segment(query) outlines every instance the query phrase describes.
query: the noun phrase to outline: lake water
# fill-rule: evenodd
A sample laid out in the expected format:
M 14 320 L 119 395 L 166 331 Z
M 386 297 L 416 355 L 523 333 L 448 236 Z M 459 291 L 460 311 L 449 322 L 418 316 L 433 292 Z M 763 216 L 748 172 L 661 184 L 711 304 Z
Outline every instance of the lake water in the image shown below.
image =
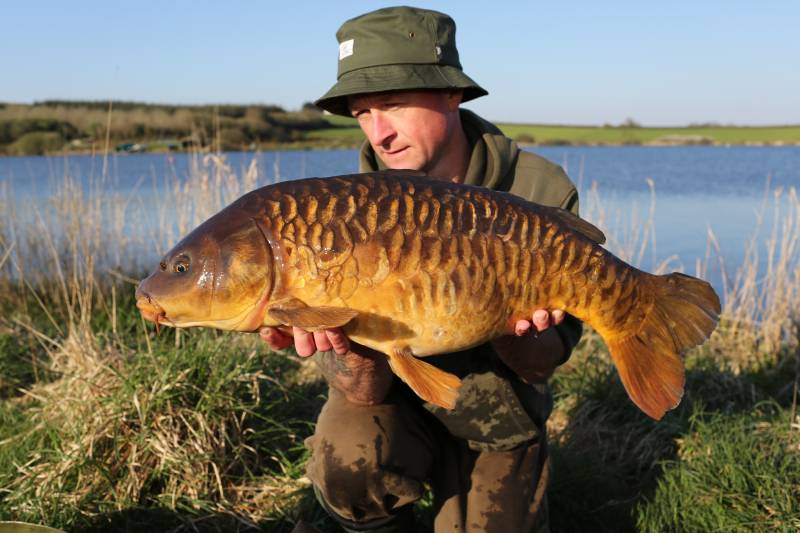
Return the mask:
M 651 243 L 641 262 L 642 268 L 649 269 L 674 255 L 671 266 L 694 274 L 696 260 L 706 255 L 709 228 L 715 234 L 728 269 L 734 270 L 744 256 L 744 244 L 758 224 L 758 211 L 769 221 L 775 210 L 771 197 L 775 189 L 785 190 L 800 185 L 800 147 L 631 147 L 535 147 L 531 150 L 563 166 L 580 190 L 582 210 L 587 219 L 597 222 L 600 218 L 610 234 L 629 234 L 643 228 L 647 219 L 651 201 L 650 179 L 655 189 L 655 248 Z M 7 206 L 13 203 L 18 213 L 30 213 L 29 205 L 44 209 L 61 190 L 64 176 L 70 176 L 86 188 L 102 183 L 120 196 L 138 199 L 141 205 L 161 196 L 167 183 L 178 183 L 187 178 L 202 158 L 185 154 L 137 154 L 133 155 L 110 155 L 105 161 L 101 156 L 35 157 L 0 158 L 0 188 Z M 227 164 L 239 175 L 244 175 L 249 167 L 257 185 L 291 179 L 357 172 L 357 154 L 355 150 L 314 150 L 224 154 Z M 711 261 L 707 275 L 719 284 L 719 262 Z M 138 231 L 147 224 L 128 221 L 124 231 Z M 600 198 L 599 203 L 593 201 L 592 187 Z M 152 258 L 162 251 L 152 249 Z M 764 209 L 765 194 L 770 199 Z

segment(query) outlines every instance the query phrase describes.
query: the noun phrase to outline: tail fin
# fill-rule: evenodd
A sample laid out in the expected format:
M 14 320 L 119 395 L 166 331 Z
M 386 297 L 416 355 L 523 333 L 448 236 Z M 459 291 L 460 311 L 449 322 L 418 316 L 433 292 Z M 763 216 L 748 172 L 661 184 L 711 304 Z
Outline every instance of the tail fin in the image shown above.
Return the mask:
M 716 326 L 721 308 L 719 299 L 713 288 L 705 281 L 678 273 L 649 277 L 647 281 L 652 284 L 654 295 L 652 305 L 636 332 L 629 335 L 610 335 L 605 339 L 628 395 L 639 408 L 654 419 L 660 419 L 666 411 L 677 406 L 683 394 L 684 372 L 681 356 L 684 351 L 702 343 L 709 337 Z

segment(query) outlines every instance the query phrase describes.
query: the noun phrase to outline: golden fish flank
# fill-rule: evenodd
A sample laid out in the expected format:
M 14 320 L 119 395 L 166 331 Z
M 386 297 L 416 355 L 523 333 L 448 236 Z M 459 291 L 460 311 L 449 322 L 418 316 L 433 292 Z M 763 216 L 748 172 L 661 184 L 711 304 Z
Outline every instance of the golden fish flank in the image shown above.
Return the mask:
M 708 283 L 682 274 L 654 276 L 631 267 L 601 247 L 605 237 L 597 228 L 565 211 L 533 204 L 505 193 L 395 172 L 288 181 L 250 192 L 201 225 L 165 256 L 160 266 L 137 290 L 137 303 L 146 319 L 178 327 L 202 326 L 253 332 L 263 325 L 299 326 L 309 330 L 341 326 L 353 340 L 386 353 L 393 371 L 424 399 L 445 407 L 454 407 L 460 380 L 417 358 L 461 350 L 513 332 L 514 323 L 538 308 L 563 309 L 593 326 L 606 341 L 629 396 L 647 414 L 657 419 L 680 401 L 683 389 L 682 352 L 708 338 L 718 321 L 719 299 Z

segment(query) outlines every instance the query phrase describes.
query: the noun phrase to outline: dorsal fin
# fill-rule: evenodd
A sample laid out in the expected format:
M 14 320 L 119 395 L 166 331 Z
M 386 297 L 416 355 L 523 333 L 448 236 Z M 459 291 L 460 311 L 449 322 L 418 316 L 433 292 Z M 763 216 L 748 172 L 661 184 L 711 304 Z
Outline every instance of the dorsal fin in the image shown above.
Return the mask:
M 571 230 L 576 232 L 584 236 L 588 239 L 597 244 L 604 244 L 606 240 L 604 233 L 598 228 L 592 224 L 580 218 L 569 211 L 559 208 L 549 208 L 549 214 L 558 220 L 558 222 Z

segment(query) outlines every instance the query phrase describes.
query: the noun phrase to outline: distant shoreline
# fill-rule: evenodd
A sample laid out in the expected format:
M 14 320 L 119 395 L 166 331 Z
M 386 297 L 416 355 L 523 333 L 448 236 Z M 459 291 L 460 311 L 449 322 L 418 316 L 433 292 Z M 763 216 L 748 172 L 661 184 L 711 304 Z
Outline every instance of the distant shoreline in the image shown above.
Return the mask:
M 0 103 L 0 156 L 75 154 L 88 154 L 110 152 L 193 152 L 335 149 L 357 148 L 363 141 L 363 135 L 354 119 L 326 114 L 308 103 L 302 111 L 286 111 L 277 106 L 263 105 L 223 105 L 189 106 L 146 104 L 134 102 L 113 102 L 110 114 L 108 102 L 50 101 L 32 104 Z M 762 126 L 731 126 L 712 124 L 700 124 L 681 127 L 645 127 L 629 119 L 620 125 L 586 126 L 509 123 L 497 123 L 502 132 L 523 146 L 676 146 L 699 145 L 724 146 L 800 146 L 800 125 Z
M 516 143 L 522 148 L 547 147 L 657 147 L 662 148 L 696 146 L 731 147 L 800 147 L 800 141 L 794 142 L 769 142 L 753 141 L 737 143 L 713 142 L 640 142 L 615 143 L 609 142 L 579 143 L 565 142 L 539 143 L 521 142 Z M 334 150 L 358 149 L 361 143 L 347 144 L 309 143 L 293 143 L 262 145 L 255 148 L 225 149 L 221 152 L 248 152 L 283 151 Z M 48 157 L 96 155 L 101 156 L 105 154 L 104 150 L 65 149 L 56 151 L 50 151 L 40 154 L 6 154 L 0 153 L 0 158 L 27 157 L 43 156 Z M 171 150 L 160 148 L 149 149 L 133 152 L 116 151 L 112 147 L 107 154 L 122 156 L 144 154 L 218 153 L 214 150 L 208 149 L 180 150 Z

